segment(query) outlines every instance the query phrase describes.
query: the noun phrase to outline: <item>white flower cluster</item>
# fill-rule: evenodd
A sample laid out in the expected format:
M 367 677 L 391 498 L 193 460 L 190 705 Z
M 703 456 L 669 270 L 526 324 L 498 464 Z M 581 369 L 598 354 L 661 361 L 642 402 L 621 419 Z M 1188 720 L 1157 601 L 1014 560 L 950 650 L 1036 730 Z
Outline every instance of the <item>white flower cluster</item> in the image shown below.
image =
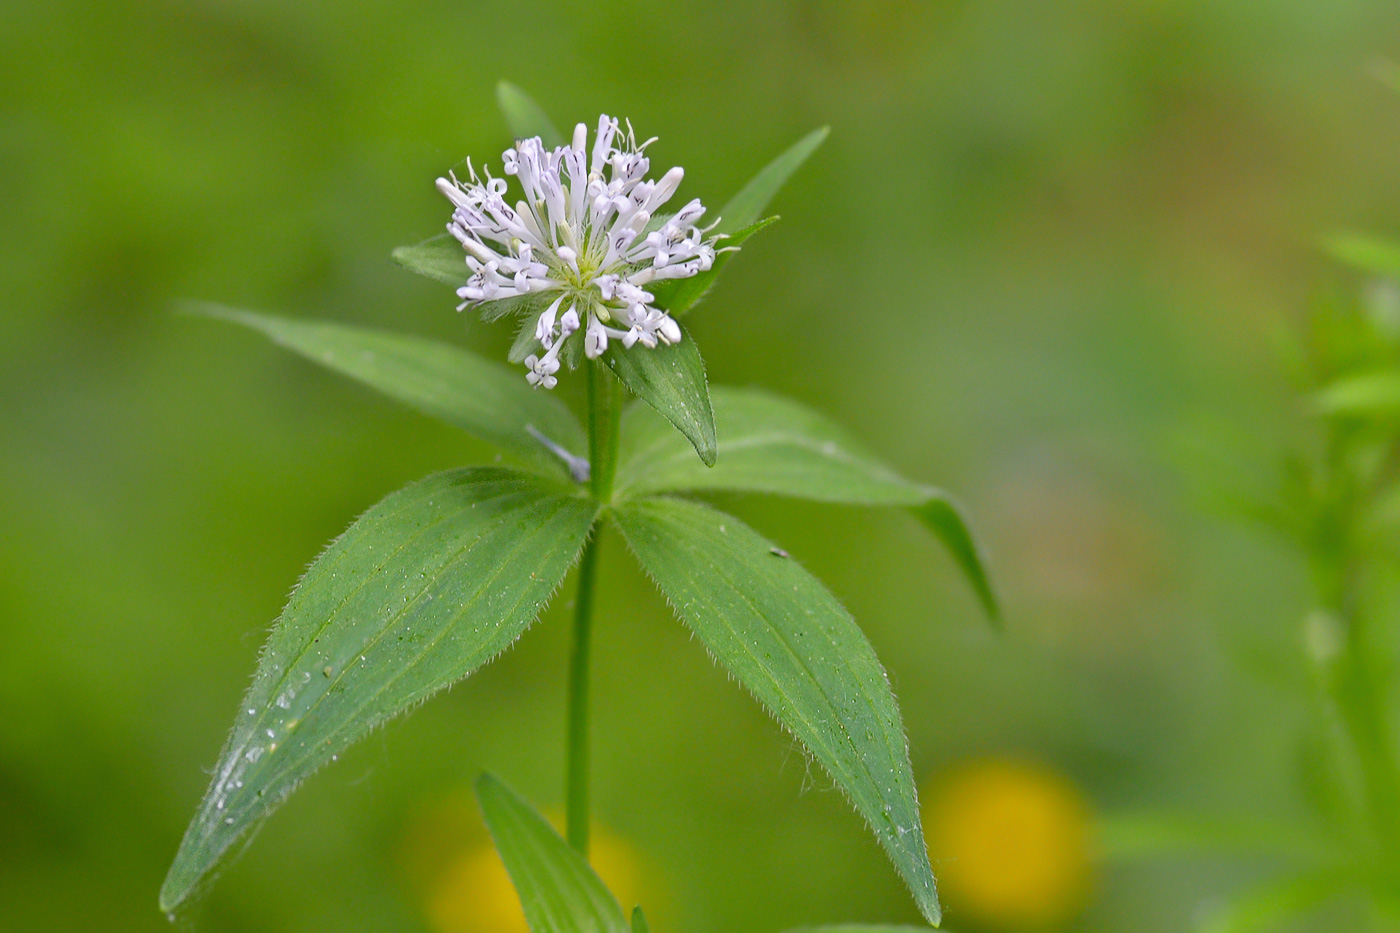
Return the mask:
M 512 207 L 505 200 L 508 185 L 504 178 L 479 178 L 468 161 L 469 181 L 439 177 L 437 187 L 455 205 L 448 231 L 464 246 L 470 277 L 458 293 L 462 308 L 530 296 L 535 309 L 554 296 L 537 320 L 534 335 L 541 351 L 525 358 L 530 384 L 554 388 L 562 350 L 574 334 L 583 330 L 583 352 L 590 360 L 604 353 L 612 339 L 627 347 L 678 343 L 681 328 L 664 311 L 653 306 L 656 297 L 645 288 L 655 281 L 688 277 L 711 268 L 716 255 L 715 240 L 696 224 L 706 211 L 697 198 L 669 216 L 657 212 L 674 194 L 684 174 L 680 167 L 670 169 L 658 182 L 645 179 L 650 163 L 644 152 L 654 139 L 637 144 L 630 125 L 621 133 L 618 120 L 602 115 L 590 155 L 586 151 L 587 127 L 579 123 L 570 145 L 548 150 L 539 137 L 522 140 L 503 154 L 505 175 L 518 177 L 525 196 Z

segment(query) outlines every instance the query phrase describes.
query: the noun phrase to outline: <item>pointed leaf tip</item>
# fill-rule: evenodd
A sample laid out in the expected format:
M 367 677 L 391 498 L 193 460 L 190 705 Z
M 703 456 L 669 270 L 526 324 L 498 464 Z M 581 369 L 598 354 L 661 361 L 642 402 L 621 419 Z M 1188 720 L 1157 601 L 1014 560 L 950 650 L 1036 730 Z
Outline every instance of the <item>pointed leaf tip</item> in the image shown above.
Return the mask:
M 693 501 L 657 497 L 618 504 L 612 515 L 630 548 L 676 612 L 720 664 L 753 693 L 826 769 L 868 824 L 905 881 L 924 918 L 936 925 L 940 916 L 935 882 L 924 839 L 914 780 L 898 706 L 881 663 L 852 617 L 820 582 L 779 549 L 734 517 Z
M 999 631 L 1002 627 L 1001 607 L 987 568 L 987 561 L 962 508 L 951 496 L 941 490 L 926 487 L 927 500 L 910 509 L 925 527 L 944 545 L 967 579 L 990 623 Z
M 683 440 L 645 406 L 633 405 L 624 414 L 617 491 L 625 499 L 661 493 L 706 491 L 760 492 L 827 502 L 908 508 L 951 553 L 992 623 L 998 623 L 1001 613 L 983 553 L 960 506 L 945 491 L 907 480 L 886 466 L 876 455 L 829 418 L 795 402 L 760 390 L 716 386 L 710 391 L 722 456 L 711 470 L 699 467 Z
M 271 634 L 199 808 L 181 843 L 159 897 L 163 909 L 175 909 L 308 777 L 377 725 L 415 706 L 500 654 L 530 625 L 574 562 L 598 511 L 595 505 L 539 478 L 497 468 L 472 468 L 439 474 L 395 492 L 363 515 L 314 562 L 293 594 Z
M 718 441 L 703 360 L 694 339 L 682 328 L 682 339 L 674 345 L 659 345 L 653 349 L 634 347 L 626 350 L 620 343 L 612 343 L 601 358 L 609 370 L 629 391 L 658 412 L 689 441 L 703 463 L 709 468 L 716 464 Z
M 756 222 L 766 207 L 791 177 L 822 144 L 829 134 L 829 126 L 823 126 L 809 133 L 767 164 L 729 200 L 721 210 L 719 232 L 733 233 Z
M 546 147 L 553 148 L 564 145 L 565 140 L 544 109 L 520 87 L 504 79 L 497 84 L 496 94 L 498 105 L 513 136 L 518 140 L 538 136 Z

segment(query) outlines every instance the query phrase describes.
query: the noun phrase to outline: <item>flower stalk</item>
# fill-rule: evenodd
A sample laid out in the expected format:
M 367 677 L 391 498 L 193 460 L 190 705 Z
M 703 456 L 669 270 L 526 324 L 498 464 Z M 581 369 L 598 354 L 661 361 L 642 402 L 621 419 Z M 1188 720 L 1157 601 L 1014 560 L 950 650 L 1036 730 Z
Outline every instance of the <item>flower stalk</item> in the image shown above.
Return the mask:
M 575 603 L 573 643 L 571 651 L 568 687 L 566 787 L 566 838 L 573 847 L 586 857 L 589 845 L 590 804 L 589 683 L 592 623 L 599 543 L 597 533 L 585 545 L 580 561 Z M 590 481 L 594 498 L 602 503 L 610 502 L 617 459 L 622 388 L 599 360 L 587 365 Z

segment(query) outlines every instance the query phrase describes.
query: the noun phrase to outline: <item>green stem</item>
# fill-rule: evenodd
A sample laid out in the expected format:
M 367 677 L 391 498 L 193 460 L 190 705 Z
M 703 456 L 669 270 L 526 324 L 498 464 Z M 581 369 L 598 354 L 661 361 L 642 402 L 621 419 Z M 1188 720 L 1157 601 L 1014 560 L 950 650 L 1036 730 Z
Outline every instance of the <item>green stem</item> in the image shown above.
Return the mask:
M 580 562 L 575 608 L 574 640 L 570 661 L 568 692 L 567 772 L 566 779 L 566 835 L 569 843 L 587 857 L 589 841 L 589 753 L 588 708 L 589 654 L 591 639 L 591 620 L 597 565 L 598 541 L 596 535 L 586 543 Z
M 589 449 L 593 497 L 605 505 L 611 501 L 618 454 L 619 425 L 621 406 L 621 385 L 613 375 L 605 370 L 603 360 L 596 360 L 587 366 Z
M 566 836 L 571 845 L 586 856 L 589 842 L 589 758 L 588 691 L 592 618 L 596 584 L 599 538 L 595 535 L 584 547 L 580 563 L 575 604 L 574 635 L 569 672 L 566 785 Z M 589 447 L 592 493 L 597 502 L 607 504 L 611 498 L 617 459 L 620 410 L 620 387 L 612 375 L 604 371 L 602 361 L 595 361 L 587 366 Z

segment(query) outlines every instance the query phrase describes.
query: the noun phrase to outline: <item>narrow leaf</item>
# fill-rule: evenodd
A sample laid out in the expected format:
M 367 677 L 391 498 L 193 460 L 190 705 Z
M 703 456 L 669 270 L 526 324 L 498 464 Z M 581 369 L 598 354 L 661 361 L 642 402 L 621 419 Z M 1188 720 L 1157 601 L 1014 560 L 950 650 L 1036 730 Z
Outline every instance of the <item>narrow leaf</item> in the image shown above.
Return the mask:
M 909 509 L 947 549 L 971 585 L 988 618 L 994 623 L 1000 623 L 1000 608 L 986 569 L 986 563 L 961 505 L 943 491 L 930 487 L 921 487 L 928 498 L 924 503 L 913 506 Z
M 483 774 L 477 781 L 477 795 L 490 832 L 520 898 L 531 933 L 627 933 L 627 922 L 617 901 L 581 855 L 568 845 L 539 813 L 490 774 Z
M 829 127 L 822 127 L 808 134 L 768 164 L 741 189 L 720 211 L 716 232 L 728 236 L 721 244 L 727 246 L 738 246 L 752 235 L 775 221 L 776 217 L 759 220 L 763 211 L 789 178 L 824 141 L 829 132 Z M 682 314 L 705 296 L 735 253 L 723 252 L 717 256 L 711 269 L 688 278 L 659 284 L 652 288 L 659 307 L 665 308 L 674 316 Z
M 642 909 L 640 906 L 636 906 L 633 911 L 632 916 L 632 933 L 650 933 L 649 927 Z
M 1199 926 L 1200 933 L 1250 933 L 1254 931 L 1273 930 L 1288 920 L 1297 918 L 1327 901 L 1342 894 L 1355 879 L 1347 879 L 1333 872 L 1314 872 L 1266 883 L 1228 905 Z
M 506 649 L 534 619 L 575 559 L 596 515 L 596 506 L 542 479 L 502 469 L 476 468 L 439 474 L 394 493 L 363 515 L 311 566 L 274 627 L 202 803 L 186 833 L 161 893 L 161 907 L 168 911 L 184 901 L 220 858 L 285 800 L 298 783 L 375 726 L 465 676 Z
M 787 933 L 930 933 L 930 928 L 906 925 L 866 924 L 839 924 L 796 928 L 784 932 Z
M 726 250 L 718 253 L 710 269 L 686 278 L 669 280 L 652 286 L 651 290 L 656 297 L 656 305 L 675 315 L 683 313 L 706 296 L 722 270 L 737 253 L 733 250 Z M 776 222 L 780 218 L 771 216 L 737 231 L 720 242 L 721 249 L 740 246 L 754 234 Z
M 395 248 L 391 255 L 398 264 L 413 272 L 454 287 L 464 285 L 471 272 L 465 264 L 465 254 L 460 243 L 449 234 L 443 233 L 415 244 Z
M 632 550 L 678 614 L 720 663 L 750 690 L 830 773 L 871 827 L 909 887 L 923 915 L 936 925 L 940 916 L 936 888 L 923 837 L 914 783 L 899 711 L 883 668 L 854 620 L 823 585 L 780 550 L 738 520 L 696 502 L 657 498 L 624 503 L 614 515 Z
M 1382 59 L 1374 63 L 1372 71 L 1376 78 L 1391 90 L 1400 93 L 1400 64 L 1387 59 Z
M 1344 416 L 1393 415 L 1400 411 L 1400 371 L 1385 370 L 1341 378 L 1313 395 L 1314 407 L 1322 414 Z
M 756 222 L 772 199 L 795 172 L 823 142 L 829 133 L 829 127 L 821 127 L 809 133 L 769 163 L 726 203 L 720 213 L 721 222 L 717 228 L 718 232 L 731 234 Z
M 514 138 L 518 140 L 539 136 L 544 146 L 551 149 L 564 145 L 564 138 L 545 112 L 531 97 L 515 84 L 503 80 L 498 83 L 496 91 L 498 105 Z
M 694 339 L 684 331 L 681 341 L 673 345 L 659 345 L 653 349 L 634 347 L 630 350 L 613 341 L 602 358 L 612 373 L 636 396 L 659 413 L 686 438 L 707 467 L 715 464 L 717 443 L 714 417 L 702 358 Z
M 1358 271 L 1372 275 L 1400 276 L 1400 243 L 1369 236 L 1351 233 L 1333 235 L 1324 242 L 1324 248 L 1336 260 Z
M 906 507 L 948 548 L 973 587 L 985 611 L 995 622 L 999 617 L 998 603 L 986 570 L 986 562 L 958 505 L 943 490 L 906 480 L 883 464 L 871 451 L 828 418 L 801 405 L 760 390 L 715 387 L 711 395 L 718 436 L 718 461 L 712 470 L 697 465 L 687 446 L 652 412 L 634 403 L 623 415 L 621 460 L 616 483 L 619 496 L 639 496 L 663 492 L 694 491 L 762 492 L 837 503 Z
M 1095 824 L 1099 848 L 1105 859 L 1120 860 L 1184 855 L 1223 855 L 1282 856 L 1317 862 L 1338 856 L 1334 844 L 1326 837 L 1293 822 L 1267 821 L 1156 811 L 1123 811 L 1101 815 Z
M 586 438 L 577 420 L 557 396 L 532 389 L 520 374 L 459 348 L 411 336 L 329 322 L 294 320 L 212 305 L 197 306 L 197 313 L 247 326 L 266 334 L 275 342 L 333 370 L 349 376 L 423 412 L 453 424 L 504 449 L 535 470 L 551 476 L 567 476 L 565 466 L 530 433 L 529 426 L 575 453 L 586 451 Z

